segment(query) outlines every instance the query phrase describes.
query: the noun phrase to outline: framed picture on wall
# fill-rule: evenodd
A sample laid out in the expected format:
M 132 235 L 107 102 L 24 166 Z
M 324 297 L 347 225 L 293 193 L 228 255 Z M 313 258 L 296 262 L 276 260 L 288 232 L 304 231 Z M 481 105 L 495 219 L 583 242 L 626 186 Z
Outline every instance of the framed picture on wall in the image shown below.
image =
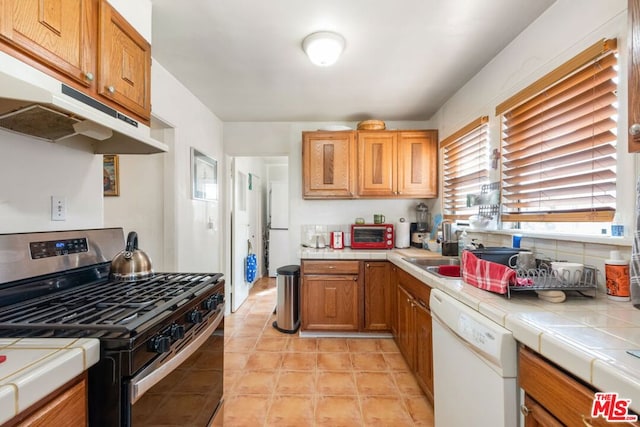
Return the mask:
M 217 163 L 217 161 L 192 147 L 191 150 L 191 167 L 192 189 L 192 199 L 205 200 L 211 201 L 218 199 Z
M 119 196 L 119 172 L 118 155 L 103 155 L 103 196 Z

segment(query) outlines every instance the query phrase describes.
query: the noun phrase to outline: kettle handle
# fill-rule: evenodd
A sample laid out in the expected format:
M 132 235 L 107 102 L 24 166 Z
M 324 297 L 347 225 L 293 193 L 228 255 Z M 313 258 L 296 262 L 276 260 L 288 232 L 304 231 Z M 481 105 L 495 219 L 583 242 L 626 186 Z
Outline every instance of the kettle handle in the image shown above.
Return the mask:
M 126 244 L 125 251 L 129 252 L 133 252 L 133 251 L 138 249 L 138 240 L 137 233 L 138 232 L 132 231 L 128 233 Z

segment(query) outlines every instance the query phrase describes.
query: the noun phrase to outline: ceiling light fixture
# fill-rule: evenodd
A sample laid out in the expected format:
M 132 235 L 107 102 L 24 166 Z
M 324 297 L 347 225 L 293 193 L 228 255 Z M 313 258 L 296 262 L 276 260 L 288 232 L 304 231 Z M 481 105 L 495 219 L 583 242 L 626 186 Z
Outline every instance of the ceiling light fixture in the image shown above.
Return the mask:
M 345 45 L 345 39 L 340 35 L 336 33 L 323 31 L 310 34 L 304 39 L 302 45 L 303 49 L 313 64 L 320 66 L 328 66 L 332 65 L 337 61 L 343 50 Z

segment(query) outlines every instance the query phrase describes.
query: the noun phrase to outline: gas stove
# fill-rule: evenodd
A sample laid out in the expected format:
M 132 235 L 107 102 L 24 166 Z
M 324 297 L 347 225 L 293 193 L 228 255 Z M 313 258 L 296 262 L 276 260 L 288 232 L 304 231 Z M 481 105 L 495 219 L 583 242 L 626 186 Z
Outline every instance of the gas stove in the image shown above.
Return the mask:
M 213 356 L 215 362 L 208 362 L 214 369 L 201 373 L 211 377 L 213 392 L 197 415 L 183 414 L 184 425 L 203 426 L 212 418 L 222 399 L 223 322 L 224 310 L 224 281 L 221 273 L 158 273 L 142 281 L 124 282 L 110 280 L 110 260 L 125 246 L 123 229 L 96 229 L 53 232 L 10 234 L 0 235 L 0 337 L 40 338 L 55 337 L 87 337 L 100 339 L 101 359 L 89 372 L 89 415 L 92 425 L 124 426 L 154 425 L 153 417 L 144 415 L 146 406 L 156 405 L 167 382 L 176 381 L 174 371 L 184 371 L 186 361 Z

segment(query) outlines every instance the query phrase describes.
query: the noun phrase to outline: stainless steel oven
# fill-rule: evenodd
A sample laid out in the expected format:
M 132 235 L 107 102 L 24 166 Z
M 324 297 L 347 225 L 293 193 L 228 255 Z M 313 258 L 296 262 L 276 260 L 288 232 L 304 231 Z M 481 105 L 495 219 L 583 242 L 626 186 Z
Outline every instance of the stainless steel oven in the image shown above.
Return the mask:
M 109 279 L 110 261 L 124 245 L 123 229 L 97 229 L 0 235 L 0 337 L 94 337 L 100 340 L 100 361 L 89 370 L 89 417 L 91 426 L 207 426 L 221 406 L 223 398 L 224 320 L 224 281 L 220 273 L 157 273 L 146 280 L 122 283 Z

